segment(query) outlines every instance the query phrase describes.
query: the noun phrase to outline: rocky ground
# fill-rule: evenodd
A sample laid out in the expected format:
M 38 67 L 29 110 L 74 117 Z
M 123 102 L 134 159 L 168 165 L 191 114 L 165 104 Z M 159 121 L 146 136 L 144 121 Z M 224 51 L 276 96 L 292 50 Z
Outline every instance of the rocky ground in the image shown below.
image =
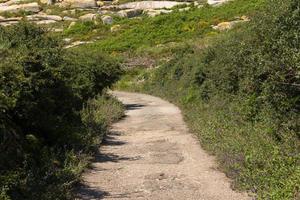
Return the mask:
M 201 7 L 198 1 L 192 2 L 160 1 L 139 1 L 120 4 L 118 0 L 108 1 L 84 0 L 64 0 L 55 2 L 54 0 L 42 0 L 38 2 L 34 2 L 34 0 L 2 0 L 0 3 L 0 25 L 7 26 L 15 24 L 22 20 L 27 20 L 37 24 L 50 24 L 64 21 L 69 22 L 74 22 L 78 20 L 85 21 L 93 21 L 100 17 L 104 24 L 113 24 L 113 16 L 124 18 L 132 18 L 144 14 L 153 17 L 157 15 L 170 13 L 175 6 L 182 6 L 181 12 L 189 9 L 189 5 L 193 4 L 195 6 Z M 225 0 L 209 0 L 208 3 L 213 5 L 222 3 Z
M 38 1 L 34 0 L 0 0 L 0 26 L 9 26 L 17 24 L 25 20 L 44 27 L 53 32 L 62 32 L 73 27 L 76 23 L 91 22 L 95 24 L 103 23 L 105 25 L 111 26 L 111 32 L 115 32 L 120 29 L 120 25 L 114 22 L 116 18 L 136 18 L 142 16 L 154 17 L 158 15 L 171 13 L 176 9 L 181 12 L 189 11 L 192 7 L 201 8 L 206 3 L 214 6 L 219 5 L 227 1 L 228 0 L 204 0 L 196 1 L 192 0 L 184 1 L 145 1 L 123 2 L 119 2 L 119 0 L 108 0 L 104 1 L 94 0 L 42 0 Z M 236 23 L 248 20 L 247 16 L 230 22 L 223 22 L 214 26 L 213 28 L 221 31 L 232 28 Z M 79 45 L 93 42 L 92 40 L 88 41 L 75 41 L 71 38 L 65 38 L 66 48 L 70 48 Z

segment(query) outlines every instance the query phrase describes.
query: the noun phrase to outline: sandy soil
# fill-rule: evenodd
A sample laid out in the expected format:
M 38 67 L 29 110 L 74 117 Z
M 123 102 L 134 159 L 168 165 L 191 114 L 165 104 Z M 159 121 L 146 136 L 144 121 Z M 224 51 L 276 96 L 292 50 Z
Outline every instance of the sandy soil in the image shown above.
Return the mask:
M 111 134 L 107 137 L 100 149 L 100 154 L 96 158 L 92 165 L 92 169 L 88 170 L 83 176 L 84 181 L 79 193 L 79 199 L 119 199 L 180 200 L 236 200 L 251 199 L 246 194 L 235 192 L 230 187 L 230 180 L 222 173 L 216 170 L 216 164 L 213 157 L 208 155 L 201 147 L 196 137 L 190 134 L 182 118 L 180 110 L 175 106 L 158 98 L 152 96 L 141 94 L 121 92 L 113 92 L 114 95 L 125 104 L 127 109 L 125 118 L 119 122 L 113 125 Z

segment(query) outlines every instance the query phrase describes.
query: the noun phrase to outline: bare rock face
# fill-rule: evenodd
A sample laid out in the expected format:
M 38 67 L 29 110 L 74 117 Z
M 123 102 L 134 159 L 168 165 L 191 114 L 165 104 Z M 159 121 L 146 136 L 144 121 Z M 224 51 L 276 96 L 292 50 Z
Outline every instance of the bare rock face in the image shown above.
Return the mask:
M 95 0 L 65 0 L 59 5 L 62 7 L 79 8 L 88 8 L 97 7 L 97 4 Z
M 138 9 L 142 10 L 153 9 L 169 9 L 175 7 L 173 6 L 182 5 L 188 5 L 191 3 L 185 2 L 166 1 L 138 1 L 136 2 L 132 2 L 119 5 L 103 6 L 102 9 L 111 10 L 115 10 L 134 9 Z
M 141 15 L 143 12 L 143 10 L 139 9 L 125 9 L 127 10 L 122 10 L 116 13 L 116 15 L 122 18 L 131 18 Z
M 34 2 L 34 3 L 23 4 L 13 5 L 5 6 L 7 5 L 0 5 L 0 13 L 3 12 L 16 13 L 20 11 L 30 12 L 37 13 L 41 10 L 40 5 L 39 7 L 38 3 Z
M 230 0 L 209 0 L 206 2 L 210 5 L 219 5 L 224 3 Z

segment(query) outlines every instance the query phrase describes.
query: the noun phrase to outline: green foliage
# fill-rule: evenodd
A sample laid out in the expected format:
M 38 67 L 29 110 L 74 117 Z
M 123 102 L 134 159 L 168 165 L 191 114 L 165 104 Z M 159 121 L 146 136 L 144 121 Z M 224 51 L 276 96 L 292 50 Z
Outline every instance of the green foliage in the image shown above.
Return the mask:
M 243 15 L 257 11 L 264 5 L 264 0 L 236 0 L 223 5 L 225 6 L 212 7 L 208 6 L 198 9 L 193 7 L 191 11 L 185 12 L 174 11 L 174 12 L 166 15 L 162 15 L 152 18 L 147 17 L 139 20 L 133 20 L 131 21 L 125 20 L 118 22 L 125 27 L 125 30 L 115 35 L 113 35 L 102 40 L 93 45 L 94 48 L 100 49 L 111 52 L 112 51 L 121 51 L 134 50 L 145 47 L 149 47 L 170 42 L 182 42 L 190 39 L 202 37 L 212 32 L 217 33 L 211 27 L 211 25 L 215 25 L 220 22 L 231 20 L 240 15 Z
M 93 99 L 89 100 L 84 108 L 81 112 L 82 120 L 87 129 L 89 134 L 93 137 L 98 136 L 97 138 L 102 139 L 107 130 L 108 126 L 123 116 L 124 110 L 123 104 L 110 96 L 105 95 L 103 96 L 97 96 Z M 100 138 L 99 137 L 99 133 L 101 133 L 102 134 Z
M 132 90 L 143 91 L 164 97 L 180 106 L 192 131 L 198 134 L 203 147 L 216 155 L 220 163 L 220 167 L 234 180 L 234 186 L 239 189 L 243 189 L 255 194 L 258 199 L 299 199 L 300 173 L 300 166 L 299 107 L 300 103 L 299 90 L 300 81 L 299 70 L 300 57 L 299 48 L 300 44 L 298 39 L 300 35 L 299 25 L 300 9 L 299 0 L 272 0 L 264 13 L 258 14 L 250 24 L 235 29 L 220 36 L 205 49 L 191 47 L 183 48 L 174 52 L 174 58 L 166 64 L 152 71 L 142 83 L 136 82 L 129 83 L 133 75 L 128 74 L 125 81 L 121 81 L 121 86 L 127 83 L 126 87 Z
M 1 198 L 8 199 L 68 199 L 72 198 L 71 188 L 86 163 L 82 153 L 90 153 L 96 137 L 101 138 L 105 132 L 105 126 L 97 131 L 98 135 L 89 133 L 89 128 L 80 114 L 84 104 L 89 104 L 88 99 L 93 98 L 116 81 L 121 73 L 119 65 L 101 55 L 84 53 L 79 50 L 73 52 L 64 50 L 56 39 L 47 35 L 45 31 L 32 25 L 22 24 L 7 28 L 0 28 L 0 150 L 0 174 Z M 98 127 L 108 123 L 113 113 L 106 117 L 104 115 L 93 123 Z M 103 99 L 99 104 L 99 109 L 110 105 L 111 99 L 107 104 Z M 112 104 L 115 108 L 118 104 Z

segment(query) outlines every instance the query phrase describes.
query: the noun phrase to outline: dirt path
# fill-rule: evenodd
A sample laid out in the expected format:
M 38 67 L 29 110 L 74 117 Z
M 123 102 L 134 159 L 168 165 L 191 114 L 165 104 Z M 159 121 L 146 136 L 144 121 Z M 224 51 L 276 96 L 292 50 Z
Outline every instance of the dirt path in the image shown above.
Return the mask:
M 126 106 L 127 110 L 125 119 L 113 125 L 112 133 L 107 138 L 105 143 L 100 150 L 102 155 L 98 155 L 93 165 L 93 168 L 84 174 L 84 184 L 80 191 L 80 199 L 119 199 L 176 200 L 236 200 L 251 199 L 245 194 L 237 193 L 230 188 L 230 183 L 223 173 L 215 170 L 216 165 L 213 158 L 205 153 L 201 148 L 197 140 L 193 135 L 189 133 L 184 123 L 179 109 L 173 105 L 156 97 L 142 94 L 119 92 L 114 92 L 114 95 L 118 97 Z

